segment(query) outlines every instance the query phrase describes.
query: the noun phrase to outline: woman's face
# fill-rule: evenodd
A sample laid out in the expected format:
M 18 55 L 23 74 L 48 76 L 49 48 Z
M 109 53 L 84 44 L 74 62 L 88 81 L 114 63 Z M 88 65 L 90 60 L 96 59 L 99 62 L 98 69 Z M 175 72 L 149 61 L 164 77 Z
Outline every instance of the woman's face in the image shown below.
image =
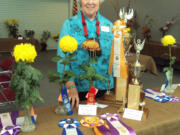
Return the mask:
M 90 19 L 94 19 L 94 18 L 96 15 L 96 13 L 99 9 L 99 0 L 81 0 L 82 12 Z

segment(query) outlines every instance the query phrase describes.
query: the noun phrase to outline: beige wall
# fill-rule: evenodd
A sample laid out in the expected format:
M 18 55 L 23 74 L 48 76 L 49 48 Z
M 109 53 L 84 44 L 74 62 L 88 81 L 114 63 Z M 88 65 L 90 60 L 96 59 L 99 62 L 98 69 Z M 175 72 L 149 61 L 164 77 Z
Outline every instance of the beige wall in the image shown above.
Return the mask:
M 7 30 L 3 22 L 3 20 L 8 19 L 15 18 L 19 20 L 19 26 L 20 34 L 24 35 L 24 30 L 27 29 L 31 29 L 35 30 L 35 38 L 40 39 L 42 31 L 45 30 L 49 30 L 50 32 L 55 34 L 55 33 L 59 32 L 60 29 L 64 20 L 68 18 L 69 16 L 69 0 L 0 0 L 0 38 L 5 38 L 9 35 L 8 34 Z M 50 39 L 49 41 L 48 39 L 48 49 L 55 49 L 57 48 L 57 44 L 54 40 Z

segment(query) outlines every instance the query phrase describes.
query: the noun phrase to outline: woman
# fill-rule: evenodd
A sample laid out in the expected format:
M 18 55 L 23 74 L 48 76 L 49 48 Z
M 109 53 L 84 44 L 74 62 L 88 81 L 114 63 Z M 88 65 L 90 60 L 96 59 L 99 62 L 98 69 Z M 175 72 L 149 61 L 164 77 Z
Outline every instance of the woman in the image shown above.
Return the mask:
M 109 83 L 105 82 L 98 81 L 94 81 L 94 84 L 95 88 L 100 89 L 98 93 L 103 94 L 107 88 L 108 86 L 111 90 L 114 86 L 113 77 L 110 75 L 108 75 L 108 71 L 110 52 L 113 38 L 112 29 L 113 26 L 111 22 L 104 17 L 98 12 L 100 4 L 101 4 L 101 0 L 79 0 L 80 8 L 81 6 L 81 11 L 78 12 L 78 14 L 72 17 L 65 21 L 62 27 L 60 34 L 60 40 L 63 36 L 68 35 L 73 36 L 78 42 L 78 44 L 77 55 L 75 56 L 77 61 L 73 62 L 69 67 L 66 67 L 66 69 L 71 68 L 78 76 L 85 72 L 79 67 L 86 61 L 90 59 L 89 58 L 88 51 L 83 48 L 82 47 L 83 42 L 89 39 L 94 38 L 98 39 L 100 44 L 101 52 L 101 53 L 97 60 L 97 64 L 93 64 L 93 65 L 96 70 L 96 72 L 107 78 Z M 86 80 L 81 80 L 72 78 L 66 83 L 66 87 L 70 90 L 69 96 L 72 103 L 72 108 L 76 104 L 77 108 L 79 103 L 79 98 L 82 99 L 84 98 L 89 89 L 89 82 Z M 58 62 L 57 67 L 58 72 L 62 72 L 62 66 Z M 58 46 L 57 55 L 63 56 L 63 52 L 61 51 L 59 47 Z M 78 94 L 79 91 L 79 96 Z

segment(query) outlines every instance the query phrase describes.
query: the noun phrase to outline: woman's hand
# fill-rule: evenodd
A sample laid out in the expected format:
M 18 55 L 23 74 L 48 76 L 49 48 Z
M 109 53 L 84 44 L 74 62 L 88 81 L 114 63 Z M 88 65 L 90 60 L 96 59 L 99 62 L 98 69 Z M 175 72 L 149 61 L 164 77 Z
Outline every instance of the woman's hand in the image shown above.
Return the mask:
M 74 81 L 68 81 L 66 84 L 66 88 L 72 87 L 69 89 L 69 96 L 71 103 L 72 109 L 74 106 L 78 107 L 79 103 L 79 97 L 77 87 L 76 89 Z

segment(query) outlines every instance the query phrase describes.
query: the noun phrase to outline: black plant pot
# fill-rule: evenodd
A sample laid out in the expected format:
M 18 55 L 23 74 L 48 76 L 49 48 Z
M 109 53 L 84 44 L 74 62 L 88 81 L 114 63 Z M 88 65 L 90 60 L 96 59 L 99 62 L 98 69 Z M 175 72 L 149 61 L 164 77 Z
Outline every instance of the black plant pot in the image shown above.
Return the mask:
M 41 45 L 41 51 L 46 51 L 47 49 L 47 43 L 46 42 L 42 42 Z

